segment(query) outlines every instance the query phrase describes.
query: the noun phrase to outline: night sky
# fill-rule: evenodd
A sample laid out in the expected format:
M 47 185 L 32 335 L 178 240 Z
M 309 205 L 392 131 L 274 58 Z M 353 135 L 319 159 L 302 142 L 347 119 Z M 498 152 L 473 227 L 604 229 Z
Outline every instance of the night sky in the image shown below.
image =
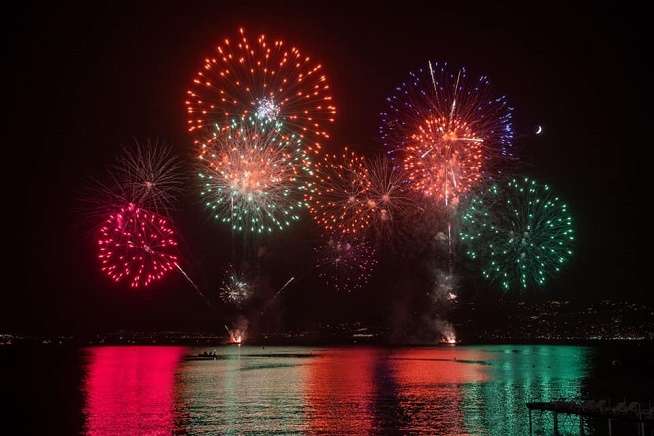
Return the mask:
M 370 6 L 309 2 L 305 5 L 214 1 L 205 3 L 176 2 L 174 6 L 130 5 L 27 6 L 4 15 L 7 48 L 3 64 L 8 97 L 5 103 L 8 135 L 4 141 L 5 193 L 5 265 L 0 330 L 33 333 L 70 333 L 123 328 L 154 329 L 221 328 L 220 314 L 210 313 L 178 273 L 146 290 L 133 290 L 111 284 L 100 274 L 95 260 L 93 225 L 81 206 L 89 181 L 103 172 L 123 146 L 150 138 L 170 144 L 183 159 L 191 160 L 192 151 L 185 130 L 184 97 L 190 80 L 218 41 L 243 26 L 252 34 L 264 33 L 291 41 L 322 62 L 329 76 L 338 112 L 329 151 L 346 145 L 371 155 L 382 150 L 377 137 L 378 113 L 384 109 L 384 98 L 412 71 L 429 59 L 442 60 L 488 74 L 494 86 L 513 104 L 521 163 L 520 172 L 551 184 L 570 206 L 576 221 L 578 241 L 575 258 L 546 290 L 523 296 L 595 301 L 609 297 L 652 302 L 642 258 L 648 226 L 640 178 L 647 141 L 639 132 L 645 117 L 645 51 L 638 24 L 619 9 L 594 6 L 490 6 L 453 9 L 440 2 Z M 276 306 L 277 325 L 294 327 L 310 325 L 318 320 L 382 321 L 419 284 L 400 285 L 410 268 L 388 259 L 367 287 L 349 296 L 336 295 L 310 275 L 312 248 L 320 236 L 306 214 L 302 223 L 263 241 L 268 285 L 275 290 L 291 276 L 301 277 Z M 232 250 L 231 232 L 209 219 L 198 199 L 191 175 L 186 195 L 173 215 L 183 239 L 183 250 L 189 272 L 204 289 L 215 289 Z M 499 296 L 493 285 L 466 279 L 464 295 Z M 540 123 L 546 132 L 538 138 L 529 133 Z

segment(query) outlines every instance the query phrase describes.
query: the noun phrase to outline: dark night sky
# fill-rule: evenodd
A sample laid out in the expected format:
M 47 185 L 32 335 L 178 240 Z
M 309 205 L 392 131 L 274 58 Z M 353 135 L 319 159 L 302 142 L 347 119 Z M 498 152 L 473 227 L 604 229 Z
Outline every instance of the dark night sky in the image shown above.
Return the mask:
M 5 184 L 6 253 L 11 260 L 5 268 L 0 330 L 80 332 L 123 327 L 174 329 L 209 325 L 211 317 L 181 278 L 174 277 L 148 290 L 136 292 L 108 284 L 95 266 L 91 226 L 80 211 L 80 198 L 90 178 L 101 172 L 123 145 L 135 139 L 160 138 L 185 157 L 191 152 L 184 130 L 183 96 L 194 72 L 217 41 L 244 25 L 251 34 L 263 32 L 294 42 L 325 65 L 333 87 L 338 114 L 332 150 L 346 144 L 368 153 L 378 152 L 377 115 L 384 107 L 384 97 L 415 68 L 429 59 L 442 59 L 489 75 L 496 88 L 508 96 L 514 107 L 518 131 L 526 132 L 541 123 L 547 132 L 543 137 L 522 139 L 518 147 L 524 173 L 551 183 L 569 203 L 577 221 L 578 245 L 575 259 L 547 291 L 553 296 L 587 300 L 615 297 L 652 301 L 651 293 L 646 293 L 640 254 L 644 240 L 638 218 L 640 170 L 645 145 L 639 132 L 645 109 L 643 84 L 648 71 L 640 57 L 645 51 L 638 24 L 617 8 L 553 6 L 546 2 L 531 10 L 527 6 L 445 7 L 443 2 L 366 6 L 350 3 L 328 7 L 329 2 L 294 6 L 218 1 L 202 3 L 176 1 L 175 6 L 94 5 L 25 7 L 5 15 L 6 51 L 4 66 L 9 99 L 5 103 L 8 137 L 4 142 Z M 284 299 L 282 318 L 300 324 L 317 319 L 381 319 L 398 296 L 388 266 L 367 288 L 347 297 L 336 296 L 309 278 L 297 284 Z M 191 188 L 175 218 L 183 236 L 190 272 L 204 286 L 215 286 L 231 248 L 230 234 L 207 219 Z M 307 216 L 302 225 L 267 241 L 270 286 L 279 286 L 291 275 L 299 276 L 310 264 L 306 257 L 317 234 Z

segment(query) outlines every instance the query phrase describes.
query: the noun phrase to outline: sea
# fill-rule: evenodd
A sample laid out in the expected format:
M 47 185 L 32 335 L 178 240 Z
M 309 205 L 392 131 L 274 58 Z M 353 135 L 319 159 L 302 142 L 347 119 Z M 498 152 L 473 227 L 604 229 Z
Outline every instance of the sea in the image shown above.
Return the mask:
M 115 345 L 82 347 L 62 346 L 0 346 L 2 386 L 10 405 L 4 407 L 3 427 L 11 434 L 164 435 L 285 434 L 363 435 L 376 434 L 495 435 L 608 434 L 607 421 L 559 415 L 555 423 L 550 412 L 529 412 L 526 403 L 536 401 L 603 399 L 613 402 L 636 401 L 654 405 L 654 375 L 651 344 L 587 345 L 489 345 L 414 347 L 293 347 L 220 345 L 212 347 Z M 638 434 L 637 424 L 613 422 L 612 434 Z M 199 353 L 216 354 L 211 360 L 194 360 Z

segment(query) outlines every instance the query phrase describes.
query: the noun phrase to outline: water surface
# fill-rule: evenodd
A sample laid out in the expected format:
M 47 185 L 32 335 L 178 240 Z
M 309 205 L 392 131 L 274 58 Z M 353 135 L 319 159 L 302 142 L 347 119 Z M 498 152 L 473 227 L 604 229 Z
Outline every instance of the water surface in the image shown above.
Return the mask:
M 624 350 L 607 352 L 597 348 L 577 346 L 526 345 L 518 346 L 489 346 L 410 348 L 336 348 L 231 346 L 211 348 L 191 348 L 175 346 L 103 346 L 74 350 L 48 351 L 47 359 L 34 362 L 34 354 L 13 353 L 18 365 L 26 363 L 21 370 L 3 371 L 4 377 L 17 377 L 18 401 L 25 419 L 37 417 L 50 434 L 78 432 L 91 435 L 248 434 L 392 434 L 495 435 L 528 434 L 530 424 L 525 402 L 588 398 L 611 394 L 643 399 L 652 380 L 645 368 L 622 365 L 611 357 L 624 356 Z M 534 434 L 552 434 L 553 424 L 550 414 L 533 414 Z M 576 417 L 558 419 L 561 434 L 578 434 L 581 423 Z M 187 356 L 208 350 L 217 352 L 218 359 L 209 361 L 186 360 Z M 604 432 L 603 422 L 583 422 L 586 431 Z M 26 424 L 25 433 L 35 429 Z

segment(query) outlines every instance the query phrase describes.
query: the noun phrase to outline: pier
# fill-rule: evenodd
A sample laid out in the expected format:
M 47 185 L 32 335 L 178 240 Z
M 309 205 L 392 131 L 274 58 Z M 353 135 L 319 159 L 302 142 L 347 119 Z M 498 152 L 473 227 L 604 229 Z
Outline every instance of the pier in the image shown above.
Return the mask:
M 631 402 L 623 401 L 612 406 L 610 401 L 601 400 L 574 401 L 559 400 L 550 402 L 528 402 L 527 406 L 529 410 L 529 426 L 530 436 L 532 433 L 532 412 L 535 411 L 553 413 L 553 433 L 558 436 L 558 414 L 571 415 L 576 415 L 580 417 L 579 434 L 584 436 L 583 417 L 601 419 L 606 419 L 607 423 L 609 436 L 613 436 L 612 423 L 618 421 L 629 421 L 634 423 L 639 436 L 646 436 L 646 428 L 651 431 L 654 424 L 654 407 L 651 401 L 646 405 L 636 402 Z

